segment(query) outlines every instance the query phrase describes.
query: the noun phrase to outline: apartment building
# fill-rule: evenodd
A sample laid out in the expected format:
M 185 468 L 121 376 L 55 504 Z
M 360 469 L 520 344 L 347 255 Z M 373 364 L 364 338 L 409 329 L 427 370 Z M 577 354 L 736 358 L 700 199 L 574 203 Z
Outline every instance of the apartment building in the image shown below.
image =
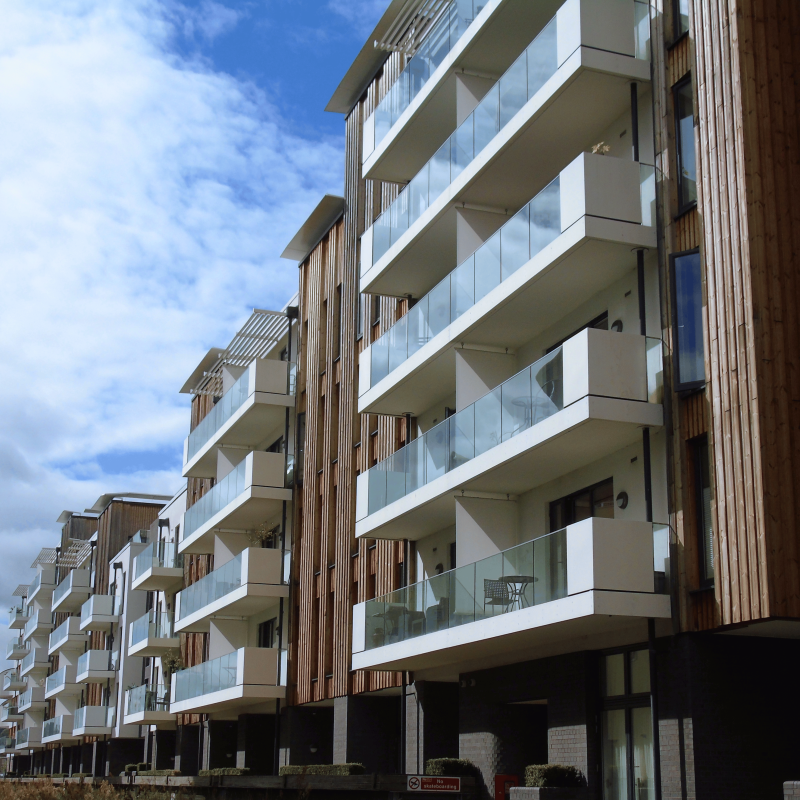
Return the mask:
M 422 772 L 429 757 L 461 756 L 480 766 L 488 796 L 498 776 L 520 777 L 527 764 L 555 762 L 577 766 L 595 797 L 777 797 L 791 775 L 797 711 L 798 535 L 793 522 L 796 437 L 788 408 L 797 337 L 782 300 L 796 294 L 789 176 L 797 166 L 796 65 L 797 9 L 789 2 L 578 0 L 543 2 L 457 0 L 451 3 L 390 3 L 327 107 L 346 116 L 344 198 L 324 197 L 283 255 L 299 262 L 301 350 L 297 399 L 305 433 L 304 482 L 298 501 L 297 588 L 292 653 L 297 735 L 287 759 L 362 761 L 370 771 Z

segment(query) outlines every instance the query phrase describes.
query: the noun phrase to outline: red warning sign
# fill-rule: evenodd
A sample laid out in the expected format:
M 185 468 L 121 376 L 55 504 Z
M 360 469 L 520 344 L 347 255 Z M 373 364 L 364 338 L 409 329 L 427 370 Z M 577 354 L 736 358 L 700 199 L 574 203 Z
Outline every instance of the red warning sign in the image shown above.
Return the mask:
M 407 777 L 407 790 L 413 792 L 455 792 L 457 793 L 461 791 L 460 778 L 456 777 L 439 777 L 415 775 L 411 775 Z

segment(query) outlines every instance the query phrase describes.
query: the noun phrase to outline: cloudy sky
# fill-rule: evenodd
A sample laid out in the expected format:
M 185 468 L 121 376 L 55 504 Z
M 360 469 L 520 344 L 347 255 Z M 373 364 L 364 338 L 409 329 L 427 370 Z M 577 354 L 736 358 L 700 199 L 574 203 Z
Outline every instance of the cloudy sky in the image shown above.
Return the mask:
M 280 308 L 296 290 L 296 266 L 278 255 L 323 193 L 342 191 L 343 119 L 322 110 L 388 0 L 186 0 L 0 0 L 0 104 L 3 120 L 0 151 L 0 366 L 0 602 L 10 603 L 12 589 L 34 577 L 28 567 L 40 548 L 55 543 L 59 512 L 88 508 L 103 491 L 139 491 L 169 494 L 179 489 L 182 442 L 188 431 L 188 400 L 177 391 L 209 346 L 224 346 L 254 307 Z M 1 626 L 0 643 L 4 650 L 8 631 Z

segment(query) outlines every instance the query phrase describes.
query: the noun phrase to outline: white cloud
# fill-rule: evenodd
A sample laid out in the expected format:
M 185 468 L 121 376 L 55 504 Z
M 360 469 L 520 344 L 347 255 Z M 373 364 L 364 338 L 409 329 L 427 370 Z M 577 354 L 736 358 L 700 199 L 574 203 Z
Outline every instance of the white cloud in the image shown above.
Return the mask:
M 323 192 L 341 189 L 342 143 L 301 139 L 255 86 L 212 71 L 203 61 L 180 57 L 172 45 L 180 35 L 213 38 L 238 23 L 240 16 L 218 3 L 207 2 L 193 12 L 169 0 L 0 0 L 0 83 L 3 99 L 3 145 L 0 149 L 0 339 L 2 343 L 0 395 L 0 531 L 5 558 L 0 563 L 0 600 L 7 599 L 40 547 L 54 541 L 57 516 L 63 508 L 83 509 L 105 491 L 135 490 L 171 493 L 181 482 L 177 473 L 158 470 L 121 475 L 105 474 L 97 459 L 113 452 L 178 450 L 188 428 L 188 403 L 176 391 L 210 345 L 224 346 L 253 307 L 281 307 L 296 289 L 296 267 L 277 256 Z
M 338 14 L 351 24 L 356 33 L 361 37 L 370 34 L 388 6 L 388 0 L 329 0 L 328 7 L 333 12 Z

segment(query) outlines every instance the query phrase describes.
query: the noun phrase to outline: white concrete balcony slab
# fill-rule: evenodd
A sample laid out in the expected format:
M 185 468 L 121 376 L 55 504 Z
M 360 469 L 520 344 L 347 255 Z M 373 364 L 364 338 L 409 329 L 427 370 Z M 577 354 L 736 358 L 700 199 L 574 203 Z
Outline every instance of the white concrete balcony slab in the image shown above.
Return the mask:
M 212 619 L 216 617 L 249 617 L 277 604 L 280 597 L 288 597 L 288 584 L 290 552 L 278 549 L 248 548 L 227 562 L 176 595 L 175 605 L 176 609 L 175 632 L 195 632 L 208 631 Z
M 75 737 L 101 735 L 112 735 L 114 731 L 116 708 L 106 706 L 83 706 L 75 711 L 72 727 L 72 732 Z
M 28 712 L 43 709 L 48 706 L 48 702 L 45 698 L 45 690 L 44 686 L 34 686 L 19 694 L 18 707 L 21 712 Z
M 53 629 L 52 618 L 50 612 L 41 610 L 35 610 L 31 615 L 28 620 L 23 631 L 23 641 L 27 641 L 34 636 L 41 636 L 49 634 Z
M 60 715 L 44 721 L 42 728 L 42 736 L 41 741 L 43 745 L 61 742 L 73 741 L 79 738 L 73 731 L 74 716 L 70 715 Z
M 19 675 L 19 673 L 15 670 L 10 670 L 4 674 L 2 686 L 4 692 L 20 692 L 25 690 L 27 686 L 27 681 Z
M 183 555 L 178 552 L 178 544 L 157 541 L 149 544 L 147 548 L 135 557 L 134 561 L 131 588 L 135 590 L 146 591 L 171 591 L 178 587 L 182 584 L 184 576 L 183 563 Z
M 656 592 L 669 570 L 669 534 L 667 526 L 655 526 L 651 523 L 598 518 L 591 518 L 489 557 L 354 607 L 352 669 L 466 671 L 534 658 L 548 647 L 548 652 L 590 649 L 618 642 L 633 626 L 640 636 L 646 619 L 669 620 L 671 615 L 669 595 Z
M 552 182 L 380 337 L 361 353 L 359 373 L 359 413 L 419 414 L 456 390 L 456 348 L 503 346 L 513 350 L 527 343 L 603 290 L 636 270 L 635 247 L 656 248 L 653 206 L 655 199 L 652 168 L 618 158 L 581 154 Z
M 78 611 L 91 594 L 91 575 L 88 569 L 73 569 L 65 579 L 54 590 L 52 598 L 52 610 L 62 612 L 74 612 Z
M 12 640 L 7 644 L 6 659 L 17 661 L 22 660 L 30 653 L 29 643 L 23 643 L 17 640 Z
M 63 697 L 79 695 L 84 688 L 76 682 L 76 667 L 73 665 L 65 665 L 57 671 L 47 677 L 45 684 L 45 699 L 49 700 L 55 697 Z
M 24 715 L 17 705 L 10 706 L 6 705 L 0 708 L 0 727 L 11 727 L 16 725 L 24 720 Z
M 115 651 L 107 650 L 88 650 L 78 658 L 75 675 L 76 684 L 103 683 L 115 677 L 115 668 L 116 664 Z
M 20 663 L 20 675 L 23 677 L 37 677 L 46 674 L 49 668 L 49 662 L 47 648 L 43 647 L 37 647 L 27 653 Z
M 83 649 L 88 639 L 88 634 L 81 629 L 81 618 L 76 616 L 70 616 L 63 623 L 50 634 L 49 641 L 48 655 L 51 656 L 63 651 L 79 651 Z
M 170 713 L 174 714 L 181 713 L 206 713 L 225 712 L 267 704 L 284 697 L 287 670 L 286 651 L 269 648 L 242 648 L 226 655 L 177 672 L 172 676 Z
M 121 603 L 120 597 L 109 595 L 93 595 L 81 606 L 79 622 L 79 629 L 84 632 L 95 631 L 108 631 L 111 625 L 118 623 Z
M 173 614 L 163 613 L 156 613 L 152 610 L 130 624 L 128 655 L 133 656 L 161 656 L 167 651 L 180 647 L 180 639 L 174 628 Z
M 281 512 L 282 502 L 291 502 L 292 490 L 285 487 L 286 457 L 280 453 L 256 451 L 250 453 L 185 513 L 179 548 L 180 553 L 214 553 L 214 532 L 218 530 L 245 532 L 255 530 L 266 520 Z
M 175 716 L 170 710 L 170 685 L 161 685 L 153 686 L 143 685 L 126 691 L 124 725 L 154 725 L 159 728 L 174 728 L 176 724 Z
M 44 746 L 41 741 L 42 731 L 42 726 L 35 726 L 22 729 L 17 731 L 15 742 L 15 751 L 18 752 L 36 749 L 42 749 Z
M 34 599 L 41 605 L 46 605 L 46 601 L 51 597 L 56 586 L 55 579 L 55 567 L 51 566 L 40 567 L 40 570 L 29 586 L 27 596 L 27 600 L 30 605 Z
M 294 387 L 296 364 L 272 359 L 256 359 L 252 363 L 185 440 L 183 476 L 188 477 L 215 477 L 217 472 L 217 448 L 223 445 L 254 448 L 271 432 L 285 425 L 286 410 L 295 406 Z
M 488 211 L 516 211 L 541 190 L 579 153 L 589 149 L 619 117 L 630 112 L 630 82 L 649 84 L 650 58 L 637 58 L 635 3 L 616 0 L 568 0 L 521 56 L 417 175 L 405 177 L 411 181 L 390 206 L 361 238 L 361 291 L 385 295 L 421 297 L 456 263 L 456 206 Z M 652 122 L 644 112 L 640 121 L 643 141 L 652 141 Z M 641 158 L 652 163 L 652 153 L 645 152 Z
M 26 609 L 19 606 L 12 606 L 9 612 L 9 628 L 15 630 L 23 630 L 28 621 L 29 617 L 28 611 Z
M 357 478 L 356 537 L 417 540 L 455 523 L 455 494 L 475 492 L 481 496 L 518 495 L 641 440 L 641 427 L 660 427 L 663 423 L 661 341 L 630 334 L 588 328 L 567 340 L 557 349 L 424 434 Z

